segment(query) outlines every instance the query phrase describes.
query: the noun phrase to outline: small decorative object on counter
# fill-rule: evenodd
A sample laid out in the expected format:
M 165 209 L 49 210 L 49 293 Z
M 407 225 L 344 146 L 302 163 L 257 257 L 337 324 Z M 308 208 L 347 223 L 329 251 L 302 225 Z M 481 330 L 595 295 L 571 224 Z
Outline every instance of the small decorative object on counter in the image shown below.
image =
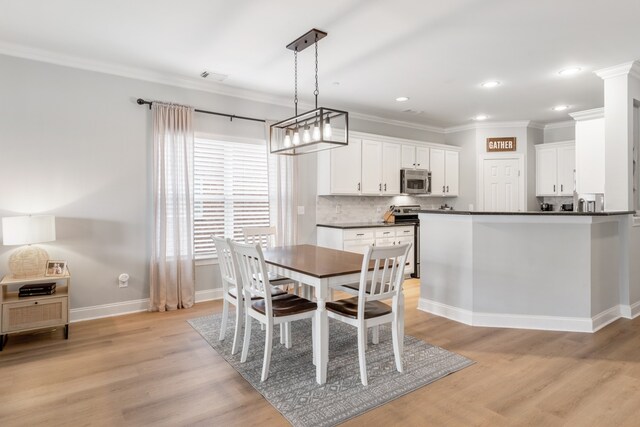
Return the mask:
M 544 203 L 544 202 L 540 204 L 540 207 L 541 211 L 553 211 L 553 206 L 555 205 L 548 203 Z
M 395 205 L 391 205 L 388 211 L 385 212 L 383 216 L 383 221 L 386 223 L 394 223 L 395 221 L 395 214 L 394 216 Z
M 439 209 L 442 210 L 447 210 L 451 211 L 454 210 L 452 206 L 448 206 L 448 205 L 446 202 L 443 206 L 442 204 Z
M 64 277 L 67 273 L 67 265 L 66 261 L 48 260 L 46 265 L 45 276 L 48 277 Z

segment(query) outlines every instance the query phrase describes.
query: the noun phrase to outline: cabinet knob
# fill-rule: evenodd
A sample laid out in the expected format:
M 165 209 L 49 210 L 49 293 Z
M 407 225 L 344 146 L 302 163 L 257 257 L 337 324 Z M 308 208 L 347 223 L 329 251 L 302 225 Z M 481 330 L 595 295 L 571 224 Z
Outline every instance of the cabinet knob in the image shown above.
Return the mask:
M 449 190 L 449 186 L 446 186 L 446 191 L 448 194 Z
M 386 193 L 387 189 L 387 185 L 385 182 L 384 186 L 384 190 Z
M 556 192 L 556 185 L 553 185 L 553 192 Z
M 36 301 L 33 303 L 37 305 L 38 303 L 38 301 Z
M 560 190 L 562 193 L 563 189 L 563 184 L 561 184 L 560 188 L 561 186 L 561 190 Z
M 358 183 L 357 188 L 358 191 L 362 190 L 361 189 L 361 185 L 362 184 Z
M 380 182 L 379 187 L 379 191 L 382 191 L 382 185 Z

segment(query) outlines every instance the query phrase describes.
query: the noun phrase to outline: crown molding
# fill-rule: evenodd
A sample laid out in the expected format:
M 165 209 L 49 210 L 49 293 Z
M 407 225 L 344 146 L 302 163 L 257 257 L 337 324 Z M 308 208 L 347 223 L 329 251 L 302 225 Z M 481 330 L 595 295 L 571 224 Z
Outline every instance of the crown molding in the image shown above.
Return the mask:
M 544 124 L 538 122 L 528 121 L 508 121 L 504 122 L 491 122 L 473 123 L 457 126 L 449 127 L 445 128 L 445 134 L 453 133 L 470 130 L 481 129 L 507 128 L 511 128 L 522 127 L 527 128 L 544 129 Z
M 636 78 L 640 79 L 640 63 L 636 61 L 629 62 L 606 68 L 594 71 L 596 72 L 594 73 L 603 79 L 607 79 L 626 75 L 630 75 Z
M 598 108 L 594 109 L 570 113 L 568 114 L 575 119 L 575 121 L 588 120 L 604 118 L 604 108 Z
M 570 120 L 566 121 L 550 123 L 546 124 L 544 127 L 545 130 L 552 129 L 559 129 L 563 128 L 574 127 L 575 125 L 575 120 Z
M 118 64 L 92 60 L 52 52 L 11 43 L 0 42 L 0 54 L 15 57 L 72 68 L 96 72 L 111 75 L 201 91 L 226 96 L 238 98 L 250 101 L 286 107 L 292 107 L 291 99 L 284 97 L 222 84 L 212 81 L 205 81 L 201 79 L 192 78 L 140 68 L 130 67 Z M 444 133 L 444 127 L 406 121 L 390 119 L 368 114 L 350 111 L 349 113 L 352 118 L 438 133 Z M 314 105 L 300 102 L 299 107 L 311 109 Z

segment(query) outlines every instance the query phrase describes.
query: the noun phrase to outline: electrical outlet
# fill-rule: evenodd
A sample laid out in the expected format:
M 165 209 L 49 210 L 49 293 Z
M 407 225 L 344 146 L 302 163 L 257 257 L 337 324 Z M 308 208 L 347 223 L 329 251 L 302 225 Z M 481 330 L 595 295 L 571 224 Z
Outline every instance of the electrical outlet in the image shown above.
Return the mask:
M 341 214 L 341 205 L 337 204 L 335 208 L 335 212 L 339 214 L 340 212 Z
M 128 274 L 124 273 L 123 273 L 119 275 L 118 280 L 119 284 L 119 288 L 123 288 L 128 287 L 128 281 L 130 277 Z
M 297 210 L 298 215 L 304 215 L 305 213 L 305 206 L 299 206 L 298 205 Z

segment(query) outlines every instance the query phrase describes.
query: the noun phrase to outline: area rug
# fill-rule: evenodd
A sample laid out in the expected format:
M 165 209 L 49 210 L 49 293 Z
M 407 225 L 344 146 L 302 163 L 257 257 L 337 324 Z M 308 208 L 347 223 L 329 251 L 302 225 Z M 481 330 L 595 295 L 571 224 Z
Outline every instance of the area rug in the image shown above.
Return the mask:
M 369 344 L 366 354 L 369 386 L 363 386 L 360 380 L 357 347 L 357 330 L 352 326 L 330 319 L 329 329 L 330 343 L 327 383 L 321 387 L 315 380 L 315 367 L 312 362 L 311 319 L 292 322 L 292 349 L 286 349 L 279 341 L 279 327 L 275 327 L 269 378 L 264 382 L 260 382 L 264 351 L 264 334 L 256 320 L 252 325 L 251 342 L 247 362 L 240 363 L 241 350 L 235 355 L 230 355 L 233 338 L 234 318 L 230 315 L 225 340 L 217 341 L 221 323 L 221 314 L 188 320 L 192 327 L 274 407 L 295 427 L 336 425 L 473 364 L 471 360 L 410 336 L 405 336 L 404 347 L 404 373 L 399 373 L 395 368 L 390 327 L 386 325 L 380 327 L 380 340 L 378 345 Z

